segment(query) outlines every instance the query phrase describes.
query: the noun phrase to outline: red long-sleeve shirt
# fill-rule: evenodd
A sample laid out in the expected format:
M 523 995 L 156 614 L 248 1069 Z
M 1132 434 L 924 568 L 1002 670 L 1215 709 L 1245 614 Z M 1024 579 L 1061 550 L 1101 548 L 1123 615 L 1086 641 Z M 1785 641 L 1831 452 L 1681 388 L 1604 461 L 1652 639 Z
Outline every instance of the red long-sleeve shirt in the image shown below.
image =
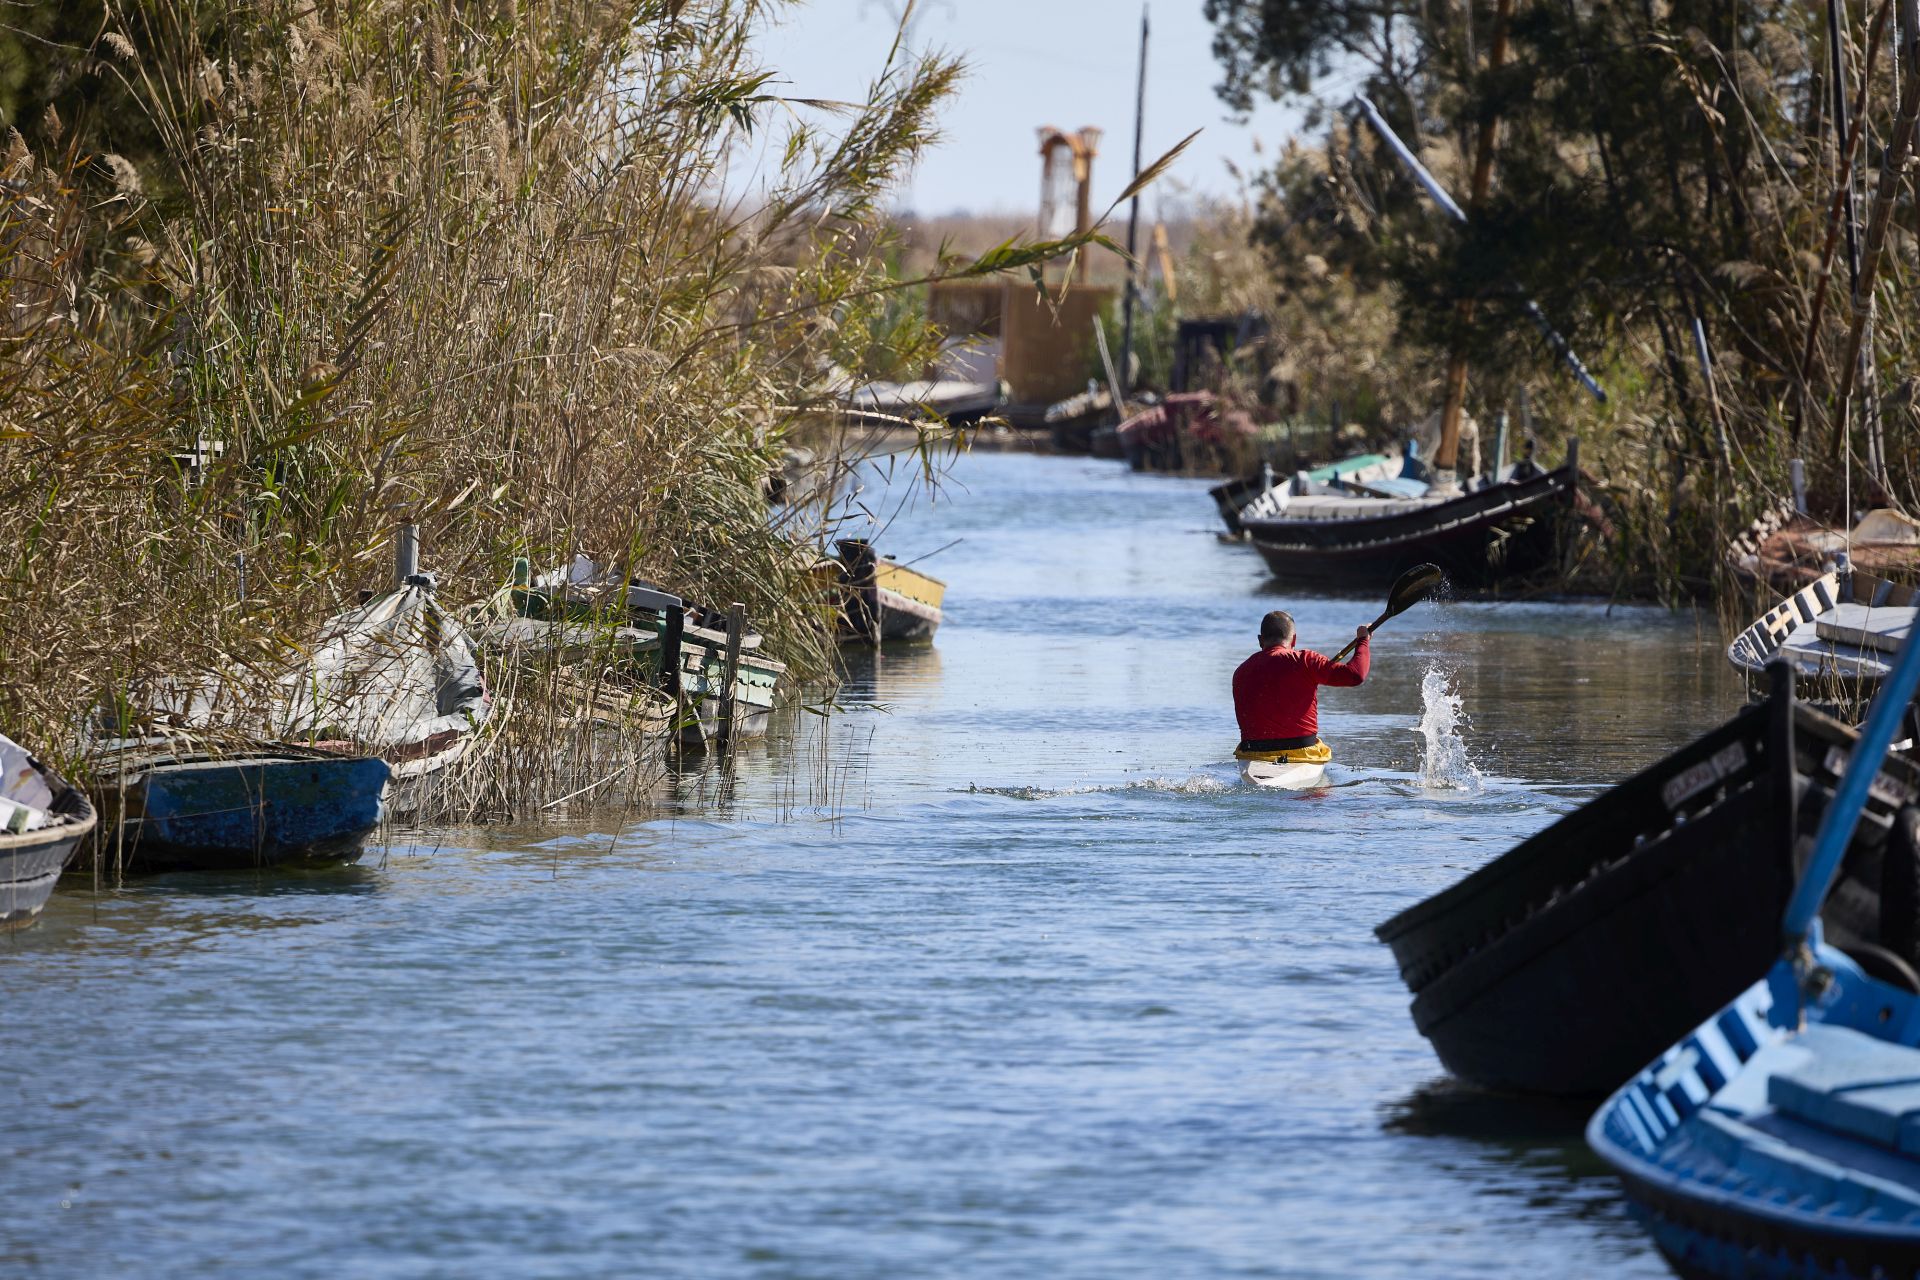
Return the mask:
M 1360 685 L 1369 673 L 1370 641 L 1363 636 L 1350 660 L 1340 664 L 1319 653 L 1286 645 L 1254 653 L 1236 669 L 1231 684 L 1242 741 L 1280 740 L 1317 735 L 1317 690 L 1319 686 L 1350 687 Z

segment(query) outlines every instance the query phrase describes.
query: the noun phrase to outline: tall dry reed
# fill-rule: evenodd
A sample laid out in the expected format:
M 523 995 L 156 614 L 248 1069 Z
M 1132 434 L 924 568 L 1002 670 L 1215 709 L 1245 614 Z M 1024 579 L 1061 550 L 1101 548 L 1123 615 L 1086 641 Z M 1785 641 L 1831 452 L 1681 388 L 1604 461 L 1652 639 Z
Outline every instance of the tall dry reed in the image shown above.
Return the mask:
M 896 58 L 827 110 L 782 102 L 753 54 L 755 30 L 781 7 L 752 0 L 510 0 L 483 6 L 153 0 L 116 9 L 91 47 L 68 51 L 82 72 L 125 86 L 162 146 L 136 162 L 112 152 L 110 126 L 82 139 L 53 120 L 9 135 L 0 198 L 0 512 L 12 551 L 0 580 L 0 728 L 83 771 L 89 712 L 115 703 L 139 721 L 143 689 L 214 674 L 268 691 L 329 615 L 391 582 L 391 531 L 404 520 L 422 525 L 426 564 L 451 605 L 492 596 L 517 556 L 556 566 L 581 551 L 709 602 L 738 600 L 800 676 L 824 669 L 827 643 L 802 552 L 817 530 L 771 527 L 764 487 L 795 413 L 817 402 L 828 369 L 867 358 L 887 287 L 880 209 L 889 185 L 933 136 L 935 110 L 960 71 L 951 60 Z M 619 766 L 630 746 L 603 752 L 606 718 L 582 714 L 577 674 L 496 670 L 503 713 L 463 795 L 471 812 L 538 808 L 564 780 L 526 763 L 566 741 L 595 741 L 571 776 Z M 888 349 L 906 365 L 925 358 L 923 329 L 894 326 Z M 762 144 L 773 159 L 749 176 L 739 170 Z

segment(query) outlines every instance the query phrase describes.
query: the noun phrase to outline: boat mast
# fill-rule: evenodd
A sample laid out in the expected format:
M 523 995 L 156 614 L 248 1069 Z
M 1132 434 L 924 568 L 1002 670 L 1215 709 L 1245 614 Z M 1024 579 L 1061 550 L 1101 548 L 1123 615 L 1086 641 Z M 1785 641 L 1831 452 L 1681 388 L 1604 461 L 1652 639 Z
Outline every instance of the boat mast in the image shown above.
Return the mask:
M 1474 316 L 1474 301 L 1468 297 L 1457 304 L 1454 349 L 1449 359 L 1440 440 L 1434 461 L 1436 490 L 1444 492 L 1457 487 L 1456 472 L 1460 424 L 1466 392 L 1467 368 L 1465 340 Z M 1489 112 L 1480 125 L 1469 195 L 1469 207 L 1478 210 L 1488 194 L 1498 130 L 1498 116 Z M 1488 81 L 1497 75 L 1506 61 L 1509 23 L 1514 0 L 1498 0 L 1488 61 Z
M 1140 204 L 1140 197 L 1137 191 L 1131 201 L 1127 238 L 1127 276 L 1123 306 L 1123 333 L 1120 375 L 1124 390 L 1133 386 L 1132 358 L 1134 333 L 1134 317 L 1139 275 L 1136 251 Z M 1149 30 L 1148 7 L 1143 3 L 1136 95 L 1136 116 L 1133 155 L 1133 181 L 1137 183 L 1141 169 L 1145 80 L 1147 65 Z M 1116 401 L 1115 410 L 1122 408 Z

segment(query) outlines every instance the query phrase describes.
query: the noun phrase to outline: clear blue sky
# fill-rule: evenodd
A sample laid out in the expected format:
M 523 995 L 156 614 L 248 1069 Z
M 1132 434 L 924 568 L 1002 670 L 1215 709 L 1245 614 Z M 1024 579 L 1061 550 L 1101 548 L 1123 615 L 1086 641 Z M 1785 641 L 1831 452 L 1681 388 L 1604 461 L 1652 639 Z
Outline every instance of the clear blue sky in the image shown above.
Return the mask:
M 1089 124 L 1106 130 L 1093 176 L 1096 210 L 1116 196 L 1129 180 L 1140 6 L 1132 0 L 919 0 L 913 45 L 964 56 L 972 71 L 942 117 L 943 143 L 923 161 L 898 203 L 924 214 L 1035 210 L 1039 186 L 1036 128 L 1050 123 L 1072 131 Z M 1205 128 L 1171 177 L 1197 193 L 1228 194 L 1236 188 L 1223 161 L 1257 169 L 1256 137 L 1270 158 L 1296 125 L 1297 115 L 1268 103 L 1246 123 L 1235 123 L 1212 92 L 1219 75 L 1210 47 L 1212 29 L 1201 14 L 1201 0 L 1163 0 L 1152 7 L 1144 162 L 1148 163 L 1194 129 Z M 902 0 L 812 0 L 787 11 L 760 41 L 763 65 L 779 72 L 780 93 L 842 100 L 857 97 L 884 62 Z

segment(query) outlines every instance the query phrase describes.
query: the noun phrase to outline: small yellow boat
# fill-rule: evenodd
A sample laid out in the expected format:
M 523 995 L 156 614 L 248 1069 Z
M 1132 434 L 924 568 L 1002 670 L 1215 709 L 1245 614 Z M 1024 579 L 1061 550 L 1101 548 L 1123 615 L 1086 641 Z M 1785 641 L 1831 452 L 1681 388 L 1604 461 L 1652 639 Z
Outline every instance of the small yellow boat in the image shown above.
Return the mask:
M 870 543 L 863 540 L 848 539 L 835 542 L 836 556 L 832 560 L 842 592 L 838 632 L 843 642 L 869 643 L 931 641 L 941 622 L 945 584 L 937 579 L 876 555 Z

